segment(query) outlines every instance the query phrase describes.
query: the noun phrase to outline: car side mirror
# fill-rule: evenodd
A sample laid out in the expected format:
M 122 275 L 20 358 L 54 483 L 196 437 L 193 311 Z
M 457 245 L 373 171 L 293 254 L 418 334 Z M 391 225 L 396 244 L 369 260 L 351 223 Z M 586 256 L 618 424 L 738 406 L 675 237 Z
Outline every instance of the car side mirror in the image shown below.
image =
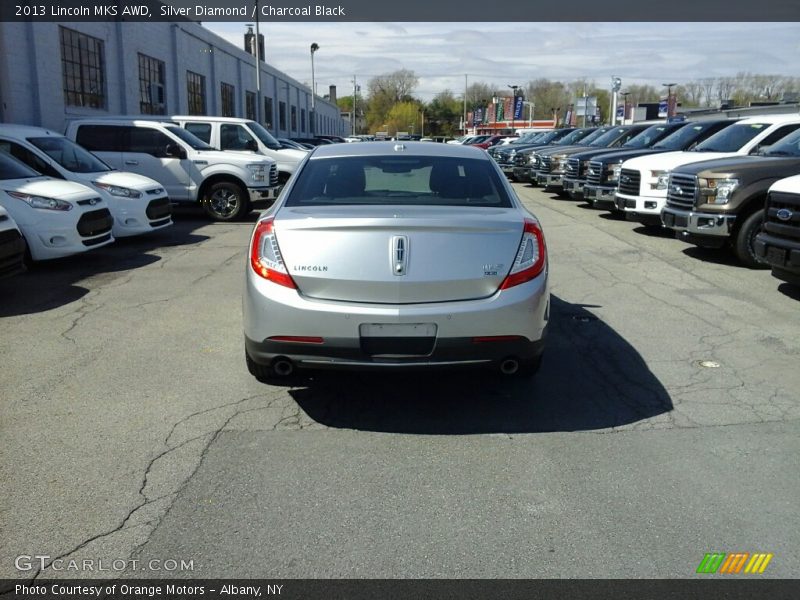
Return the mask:
M 183 159 L 187 159 L 187 154 L 185 150 L 177 144 L 167 144 L 165 151 L 165 156 L 174 158 Z
M 245 144 L 245 149 L 249 151 L 256 152 L 259 150 L 257 142 L 254 140 L 248 140 Z

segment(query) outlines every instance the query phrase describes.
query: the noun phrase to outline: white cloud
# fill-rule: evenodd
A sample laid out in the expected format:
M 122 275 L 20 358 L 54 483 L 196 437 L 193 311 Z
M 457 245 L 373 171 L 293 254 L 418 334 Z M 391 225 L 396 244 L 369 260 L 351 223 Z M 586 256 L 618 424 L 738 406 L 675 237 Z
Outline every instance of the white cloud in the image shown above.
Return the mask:
M 564 81 L 587 77 L 603 87 L 613 74 L 622 78 L 624 84 L 645 83 L 658 86 L 665 80 L 685 82 L 706 77 L 730 76 L 742 71 L 800 76 L 800 59 L 797 42 L 800 23 L 371 23 L 267 23 L 260 24 L 266 39 L 267 61 L 303 83 L 310 80 L 310 44 L 315 41 L 321 47 L 315 56 L 316 79 L 319 91 L 336 84 L 340 96 L 351 93 L 354 74 L 364 90 L 369 78 L 402 68 L 413 70 L 420 80 L 416 95 L 427 101 L 445 87 L 458 94 L 463 88 L 465 72 L 469 81 L 504 87 L 542 77 Z M 245 24 L 206 22 L 205 26 L 240 47 Z

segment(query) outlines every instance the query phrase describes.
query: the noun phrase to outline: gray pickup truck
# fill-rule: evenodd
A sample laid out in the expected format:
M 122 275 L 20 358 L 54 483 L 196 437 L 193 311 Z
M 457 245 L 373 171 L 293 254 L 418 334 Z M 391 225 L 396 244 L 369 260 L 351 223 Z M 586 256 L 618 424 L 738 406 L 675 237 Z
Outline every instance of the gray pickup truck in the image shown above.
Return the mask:
M 756 237 L 762 227 L 765 203 L 770 186 L 777 181 L 800 173 L 800 131 L 796 131 L 768 148 L 761 151 L 760 155 L 718 159 L 693 163 L 677 167 L 671 172 L 667 189 L 667 203 L 662 212 L 663 225 L 674 230 L 678 238 L 698 246 L 717 247 L 730 246 L 741 263 L 752 268 L 766 266 L 756 251 Z

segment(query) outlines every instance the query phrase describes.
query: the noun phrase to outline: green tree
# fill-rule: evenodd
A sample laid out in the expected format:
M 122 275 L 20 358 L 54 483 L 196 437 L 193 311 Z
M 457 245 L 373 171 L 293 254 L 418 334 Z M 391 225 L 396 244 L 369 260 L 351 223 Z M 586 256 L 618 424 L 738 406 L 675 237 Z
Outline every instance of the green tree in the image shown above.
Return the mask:
M 387 123 L 389 112 L 395 104 L 413 100 L 412 93 L 418 84 L 418 79 L 412 71 L 403 69 L 387 74 L 374 77 L 368 82 L 367 117 L 368 128 L 372 133 L 381 130 Z

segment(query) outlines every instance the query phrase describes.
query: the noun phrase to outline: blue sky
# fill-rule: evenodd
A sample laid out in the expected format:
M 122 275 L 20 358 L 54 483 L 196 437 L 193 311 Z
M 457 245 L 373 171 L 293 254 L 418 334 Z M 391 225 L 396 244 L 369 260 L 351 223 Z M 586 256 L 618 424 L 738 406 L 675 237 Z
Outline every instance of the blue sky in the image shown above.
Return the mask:
M 500 88 L 510 85 L 522 85 L 539 76 L 568 82 L 586 76 L 602 87 L 609 87 L 611 75 L 623 78 L 623 85 L 650 84 L 658 87 L 665 81 L 682 83 L 706 77 L 732 76 L 741 71 L 800 76 L 800 23 L 360 23 L 289 23 L 261 22 L 261 31 L 266 37 L 267 61 L 303 83 L 311 83 L 309 44 L 316 42 L 321 47 L 315 55 L 317 91 L 323 95 L 330 84 L 337 85 L 339 96 L 351 95 L 353 74 L 365 91 L 368 78 L 403 68 L 413 70 L 420 79 L 416 95 L 426 101 L 446 87 L 458 95 L 464 88 L 464 73 L 470 83 L 481 81 Z M 240 47 L 245 23 L 208 23 L 203 25 Z

